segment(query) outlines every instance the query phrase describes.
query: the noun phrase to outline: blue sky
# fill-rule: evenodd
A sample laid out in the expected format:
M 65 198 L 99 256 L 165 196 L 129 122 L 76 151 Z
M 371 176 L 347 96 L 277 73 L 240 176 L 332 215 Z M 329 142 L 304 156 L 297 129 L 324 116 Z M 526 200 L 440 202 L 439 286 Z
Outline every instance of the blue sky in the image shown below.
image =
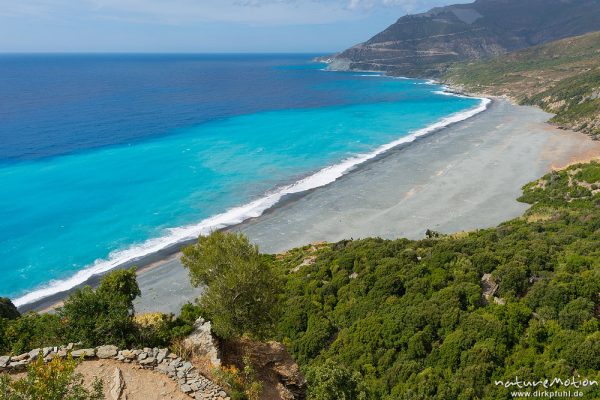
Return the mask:
M 340 50 L 367 39 L 405 14 L 425 11 L 435 6 L 469 1 L 435 0 L 0 0 L 0 52 L 331 52 Z

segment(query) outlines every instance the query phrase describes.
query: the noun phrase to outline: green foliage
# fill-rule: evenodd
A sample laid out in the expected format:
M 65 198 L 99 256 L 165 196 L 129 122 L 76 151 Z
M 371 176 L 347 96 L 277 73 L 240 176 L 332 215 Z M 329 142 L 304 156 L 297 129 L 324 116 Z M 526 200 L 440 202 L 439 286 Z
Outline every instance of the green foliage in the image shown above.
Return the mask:
M 256 246 L 251 244 L 246 237 L 238 233 L 227 233 L 218 231 L 206 236 L 201 236 L 196 244 L 184 249 L 183 264 L 189 271 L 193 285 L 207 285 L 207 289 L 199 300 L 199 304 L 205 313 L 205 318 L 212 320 L 214 332 L 224 338 L 239 336 L 246 333 L 262 338 L 274 324 L 278 310 L 278 296 L 281 285 L 280 279 L 266 258 L 260 255 Z
M 315 251 L 308 248 L 293 250 L 273 262 L 287 278 L 282 311 L 274 336 L 285 344 L 306 373 L 312 398 L 341 398 L 337 391 L 352 388 L 354 379 L 362 385 L 359 389 L 368 399 L 510 399 L 510 392 L 494 385 L 493 380 L 527 379 L 580 376 L 592 379 L 600 379 L 600 322 L 598 318 L 600 286 L 600 190 L 591 187 L 599 182 L 598 163 L 588 163 L 551 173 L 525 187 L 521 200 L 532 205 L 525 215 L 492 228 L 461 235 L 434 236 L 419 241 L 370 239 L 340 242 Z M 481 279 L 484 273 L 491 273 L 500 286 L 495 294 L 500 304 L 486 302 L 482 296 Z M 307 257 L 313 257 L 315 262 L 296 268 Z M 594 399 L 598 392 L 588 391 L 585 396 Z
M 308 400 L 356 400 L 364 398 L 364 394 L 360 389 L 360 378 L 358 375 L 328 359 L 323 363 L 308 369 L 306 376 L 309 387 Z
M 223 366 L 214 370 L 213 373 L 217 382 L 227 390 L 229 397 L 233 400 L 260 400 L 263 387 L 262 383 L 257 379 L 255 370 L 248 355 L 245 355 L 242 360 L 243 367 L 241 371 L 236 366 Z
M 116 295 L 126 297 L 131 303 L 136 298 L 142 294 L 137 283 L 135 267 L 128 269 L 116 270 L 104 276 L 101 281 L 97 289 L 97 294 L 102 295 L 114 296 Z
M 454 64 L 447 73 L 445 79 L 451 82 L 465 87 L 471 90 L 499 95 L 506 93 L 523 104 L 536 105 L 549 112 L 556 114 L 550 121 L 561 126 L 586 132 L 594 137 L 600 137 L 600 129 L 597 121 L 600 116 L 600 100 L 596 97 L 600 86 L 600 60 L 597 52 L 600 45 L 600 32 L 593 32 L 585 35 L 552 42 L 499 57 L 494 59 Z
M 81 383 L 81 375 L 74 372 L 77 362 L 70 357 L 64 360 L 58 357 L 48 363 L 44 363 L 41 357 L 29 365 L 26 376 L 14 380 L 4 374 L 0 376 L 0 400 L 98 400 L 103 399 L 102 381 L 95 379 L 90 390 Z
M 0 318 L 10 319 L 14 319 L 19 318 L 20 314 L 16 307 L 9 298 L 0 297 Z
M 65 320 L 68 327 L 65 331 L 65 337 L 70 341 L 81 341 L 87 346 L 92 346 L 109 343 L 119 346 L 125 346 L 133 341 L 136 333 L 136 329 L 133 319 L 133 301 L 139 293 L 139 289 L 135 280 L 135 269 L 129 270 L 117 270 L 103 277 L 97 291 L 88 286 L 73 292 L 58 311 L 58 316 Z
M 60 345 L 71 342 L 81 342 L 87 346 L 93 346 L 110 343 L 119 346 L 125 346 L 143 341 L 155 343 L 164 343 L 170 339 L 171 322 L 169 316 L 163 330 L 145 331 L 133 321 L 133 301 L 140 293 L 137 283 L 134 269 L 113 271 L 103 277 L 97 291 L 88 286 L 77 290 L 68 297 L 63 306 L 54 313 L 39 314 L 30 312 L 15 319 L 0 318 L 0 352 L 19 354 L 35 348 Z

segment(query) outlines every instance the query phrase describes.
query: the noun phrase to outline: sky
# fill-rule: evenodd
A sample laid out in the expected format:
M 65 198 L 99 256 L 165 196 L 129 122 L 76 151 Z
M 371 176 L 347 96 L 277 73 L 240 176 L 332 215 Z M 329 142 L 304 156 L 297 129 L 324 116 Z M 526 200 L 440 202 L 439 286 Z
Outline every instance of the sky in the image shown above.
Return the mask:
M 339 51 L 365 40 L 384 29 L 405 14 L 426 11 L 430 8 L 470 0 L 212 0 L 0 0 L 0 52 L 148 52 L 153 53 L 172 52 L 176 53 L 219 52 L 295 52 L 326 53 Z

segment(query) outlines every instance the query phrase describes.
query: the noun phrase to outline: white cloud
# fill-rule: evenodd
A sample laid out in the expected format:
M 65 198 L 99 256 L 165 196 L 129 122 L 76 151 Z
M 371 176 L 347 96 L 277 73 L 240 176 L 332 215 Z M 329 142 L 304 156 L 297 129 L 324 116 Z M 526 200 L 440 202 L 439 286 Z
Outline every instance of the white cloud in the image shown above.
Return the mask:
M 450 3 L 452 0 L 22 0 L 0 0 L 0 16 L 13 16 L 17 15 L 42 16 L 60 18 L 98 18 L 162 24 L 188 24 L 208 22 L 227 22 L 253 24 L 321 24 L 362 18 L 377 8 L 396 8 L 399 15 L 408 11 L 420 11 L 432 6 Z

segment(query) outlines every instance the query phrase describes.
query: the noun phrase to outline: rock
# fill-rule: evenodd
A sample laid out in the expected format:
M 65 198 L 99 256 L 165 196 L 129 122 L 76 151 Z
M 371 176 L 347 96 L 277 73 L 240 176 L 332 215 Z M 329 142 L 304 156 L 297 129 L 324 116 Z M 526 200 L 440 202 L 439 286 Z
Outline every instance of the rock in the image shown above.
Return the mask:
M 124 350 L 121 352 L 123 357 L 127 359 L 132 359 L 136 357 L 136 355 L 134 351 L 130 350 Z
M 34 360 L 37 359 L 40 354 L 41 351 L 43 351 L 39 348 L 38 348 L 31 350 L 29 353 L 29 358 L 30 360 Z
M 193 367 L 193 365 L 188 361 L 187 361 L 183 363 L 183 365 L 179 369 L 185 372 L 186 372 L 190 371 Z
M 23 353 L 23 354 L 16 356 L 14 356 L 10 359 L 13 361 L 20 361 L 25 360 L 29 358 L 29 353 Z
M 158 363 L 160 363 L 167 357 L 168 353 L 168 349 L 160 349 L 157 353 L 156 358 Z
M 115 357 L 118 353 L 118 349 L 116 346 L 110 345 L 106 345 L 104 346 L 100 346 L 96 348 L 96 356 L 101 359 L 105 359 Z
M 121 370 L 119 368 L 115 368 L 113 375 L 113 380 L 110 389 L 109 394 L 112 400 L 120 400 L 122 395 L 123 390 L 125 385 L 124 384 Z
M 29 364 L 28 360 L 21 360 L 19 361 L 15 361 L 11 362 L 8 364 L 8 368 L 13 369 L 20 369 L 25 366 Z
M 83 356 L 84 358 L 93 357 L 95 356 L 95 349 L 93 348 L 86 348 L 88 349 L 73 350 L 71 354 L 73 358 L 79 358 Z
M 11 357 L 9 356 L 0 356 L 0 368 L 5 368 L 9 363 L 11 359 Z
M 142 352 L 140 353 L 139 353 L 137 357 L 138 361 L 140 361 L 145 359 L 149 356 L 148 355 L 146 352 Z
M 139 364 L 143 366 L 149 366 L 154 364 L 156 360 L 155 359 L 154 357 L 148 357 L 144 359 L 140 361 L 139 360 Z
M 195 321 L 193 332 L 183 341 L 183 344 L 193 350 L 195 354 L 201 357 L 205 357 L 213 367 L 218 367 L 221 365 L 220 352 L 217 341 L 213 336 L 210 321 L 205 321 L 202 317 Z
M 48 356 L 51 352 L 56 352 L 55 347 L 44 347 L 42 351 L 42 355 L 44 358 Z
M 190 386 L 186 384 L 182 384 L 184 385 L 180 385 L 180 389 L 182 392 L 187 394 L 188 393 L 192 392 L 192 390 Z

